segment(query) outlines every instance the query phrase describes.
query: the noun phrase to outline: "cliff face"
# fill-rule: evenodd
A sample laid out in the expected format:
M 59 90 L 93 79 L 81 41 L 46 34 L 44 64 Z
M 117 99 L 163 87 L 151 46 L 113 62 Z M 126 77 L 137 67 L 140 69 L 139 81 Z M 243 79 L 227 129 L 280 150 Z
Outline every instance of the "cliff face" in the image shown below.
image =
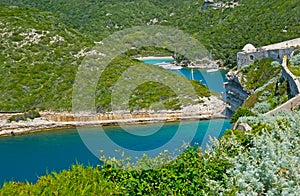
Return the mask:
M 229 81 L 225 83 L 226 95 L 226 101 L 229 106 L 227 109 L 227 116 L 231 116 L 244 102 L 248 97 L 250 94 L 250 92 L 244 89 L 239 81 L 238 77 L 235 73 L 229 72 L 226 76 L 228 80 Z

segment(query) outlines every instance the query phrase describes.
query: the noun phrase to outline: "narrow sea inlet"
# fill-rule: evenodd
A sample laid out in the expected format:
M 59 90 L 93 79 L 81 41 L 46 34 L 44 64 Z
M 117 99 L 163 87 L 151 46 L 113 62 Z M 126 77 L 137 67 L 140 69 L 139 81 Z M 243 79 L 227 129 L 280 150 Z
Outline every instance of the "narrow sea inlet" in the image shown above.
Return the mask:
M 99 160 L 100 150 L 104 150 L 108 153 L 115 153 L 116 157 L 119 154 L 114 151 L 120 149 L 99 149 L 99 156 L 97 157 L 87 149 L 76 129 L 65 129 L 65 130 L 41 132 L 34 134 L 0 138 L 0 152 L 1 156 L 0 179 L 0 185 L 5 181 L 15 180 L 13 181 L 23 181 L 35 182 L 39 176 L 44 175 L 48 172 L 55 171 L 59 172 L 64 169 L 68 169 L 71 164 L 80 163 L 87 165 L 97 165 L 102 163 Z M 148 136 L 138 136 L 129 134 L 119 127 L 106 127 L 101 131 L 96 128 L 84 128 L 85 137 L 95 142 L 95 146 L 108 146 L 104 143 L 101 143 L 101 138 L 95 141 L 95 135 L 104 134 L 111 138 L 114 142 L 123 147 L 140 152 L 161 147 L 162 145 L 171 140 L 181 126 L 180 131 L 184 133 L 182 137 L 173 142 L 174 146 L 167 150 L 174 152 L 176 147 L 183 145 L 186 141 L 192 126 L 193 127 L 197 126 L 196 133 L 191 143 L 197 143 L 200 145 L 205 146 L 209 136 L 221 137 L 227 129 L 231 129 L 231 125 L 228 120 L 211 120 L 209 121 L 188 121 L 180 123 L 165 123 L 158 132 Z M 146 125 L 132 125 L 131 128 L 137 133 L 143 133 L 151 132 L 156 125 L 154 124 Z
M 58 172 L 64 169 L 69 169 L 71 165 L 76 163 L 95 166 L 101 164 L 99 158 L 101 154 L 100 151 L 103 150 L 106 156 L 117 157 L 121 155 L 114 150 L 120 150 L 121 152 L 125 149 L 129 150 L 129 153 L 125 152 L 125 156 L 130 156 L 134 159 L 135 157 L 140 156 L 144 153 L 151 157 L 156 156 L 160 152 L 167 150 L 172 154 L 178 152 L 177 149 L 183 145 L 188 143 L 192 144 L 197 143 L 205 149 L 210 136 L 218 138 L 222 136 L 226 130 L 232 128 L 228 120 L 208 120 L 206 121 L 188 121 L 173 123 L 165 123 L 138 125 L 127 125 L 125 130 L 120 127 L 84 128 L 76 129 L 67 129 L 56 131 L 41 132 L 28 135 L 23 135 L 11 137 L 4 137 L 0 138 L 0 186 L 6 181 L 24 181 L 34 182 L 41 176 L 54 171 Z M 206 85 L 211 89 L 219 93 L 224 92 L 223 82 L 226 71 L 207 72 L 206 70 L 181 68 L 170 70 L 187 77 L 185 78 L 196 80 Z M 143 60 L 147 64 L 170 63 L 174 60 L 161 58 L 159 59 L 153 59 Z

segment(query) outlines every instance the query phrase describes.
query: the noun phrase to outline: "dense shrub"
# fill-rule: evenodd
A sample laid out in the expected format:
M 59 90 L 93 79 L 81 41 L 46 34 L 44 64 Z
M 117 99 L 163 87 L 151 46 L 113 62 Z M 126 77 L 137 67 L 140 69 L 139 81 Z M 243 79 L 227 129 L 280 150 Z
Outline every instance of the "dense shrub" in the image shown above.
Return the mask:
M 233 167 L 228 170 L 226 180 L 225 186 L 218 185 L 214 182 L 211 182 L 211 188 L 219 194 L 258 195 L 298 195 L 300 188 L 300 138 L 299 134 L 300 124 L 300 115 L 299 110 L 295 112 L 283 112 L 273 117 L 260 116 L 258 117 L 245 117 L 244 121 L 248 118 L 250 124 L 252 124 L 254 120 L 249 120 L 255 118 L 261 123 L 267 124 L 270 130 L 264 128 L 260 129 L 261 134 L 257 135 L 252 138 L 252 147 L 238 153 L 231 161 Z
M 293 66 L 298 66 L 300 63 L 300 54 L 296 54 L 298 55 L 295 55 L 289 59 L 289 60 Z
M 148 25 L 153 24 L 153 19 L 156 19 L 156 24 L 174 26 L 183 30 L 197 38 L 212 54 L 213 58 L 222 60 L 227 66 L 234 66 L 236 63 L 236 53 L 242 49 L 245 44 L 251 43 L 258 47 L 295 38 L 299 36 L 299 28 L 298 24 L 299 12 L 298 1 L 285 1 L 284 3 L 276 0 L 265 1 L 257 0 L 247 0 L 239 1 L 240 6 L 233 8 L 228 8 L 225 6 L 219 9 L 203 9 L 203 1 L 188 0 L 182 1 L 176 0 L 172 1 L 166 0 L 153 0 L 149 1 L 131 0 L 122 1 L 118 0 L 113 1 L 109 0 L 98 1 L 90 0 L 83 1 L 65 0 L 39 1 L 35 0 L 2 0 L 0 4 L 4 4 L 25 6 L 57 14 L 62 22 L 73 28 L 74 28 L 87 35 L 92 36 L 94 40 L 101 40 L 116 31 L 134 26 Z M 290 12 L 285 12 L 288 7 Z M 289 32 L 283 32 L 283 29 Z
M 259 102 L 255 104 L 252 110 L 253 110 L 254 113 L 265 113 L 269 111 L 270 111 L 271 107 L 269 103 L 265 102 Z
M 65 170 L 58 173 L 54 173 L 44 176 L 40 177 L 38 181 L 34 184 L 28 183 L 24 183 L 15 182 L 5 183 L 0 191 L 0 195 L 92 195 L 115 195 L 119 193 L 115 184 L 109 182 L 104 178 L 102 173 L 96 168 L 88 167 L 84 167 L 81 165 L 75 165 L 69 170 Z
M 237 111 L 235 112 L 231 118 L 230 122 L 233 123 L 237 122 L 238 119 L 243 116 L 255 116 L 255 115 L 250 109 L 242 107 L 239 107 Z
M 277 61 L 273 61 L 271 64 L 272 67 L 280 67 L 282 65 Z
M 124 164 L 116 164 L 116 162 L 112 165 L 119 165 L 118 168 L 113 167 L 105 161 L 102 171 L 108 180 L 118 184 L 124 195 L 196 195 L 200 193 L 208 192 L 209 190 L 206 183 L 207 179 L 214 179 L 219 181 L 223 181 L 223 175 L 230 165 L 226 159 L 220 159 L 215 156 L 208 156 L 201 151 L 201 148 L 197 147 L 188 147 L 185 152 L 181 154 L 173 161 L 163 164 L 164 165 L 159 164 L 160 167 L 155 167 L 155 163 L 149 159 L 144 157 L 142 161 L 139 161 L 139 165 L 134 167 L 128 163 L 126 164 L 127 170 L 119 167 Z M 146 166 L 150 162 L 152 163 L 151 167 Z

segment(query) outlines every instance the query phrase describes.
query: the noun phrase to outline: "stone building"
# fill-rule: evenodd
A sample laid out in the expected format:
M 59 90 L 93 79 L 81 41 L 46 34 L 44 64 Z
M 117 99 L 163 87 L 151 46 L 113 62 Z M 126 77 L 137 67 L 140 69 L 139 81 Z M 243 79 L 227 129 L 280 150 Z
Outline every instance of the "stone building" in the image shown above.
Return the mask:
M 282 62 L 283 56 L 286 55 L 289 57 L 296 48 L 300 46 L 300 38 L 290 40 L 270 45 L 264 46 L 259 48 L 255 48 L 252 44 L 249 44 L 245 45 L 241 52 L 237 52 L 237 61 L 238 69 L 246 65 L 252 64 L 255 60 L 259 60 L 265 58 L 272 58 L 277 61 Z

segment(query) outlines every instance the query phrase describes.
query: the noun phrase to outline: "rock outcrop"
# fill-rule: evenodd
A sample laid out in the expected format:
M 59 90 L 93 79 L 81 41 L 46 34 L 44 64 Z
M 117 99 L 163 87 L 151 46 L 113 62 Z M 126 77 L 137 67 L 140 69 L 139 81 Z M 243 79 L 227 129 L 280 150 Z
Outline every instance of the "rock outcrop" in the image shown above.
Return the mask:
M 237 73 L 230 72 L 226 75 L 228 82 L 225 83 L 226 95 L 226 101 L 229 106 L 227 109 L 227 116 L 229 116 L 229 117 L 241 106 L 248 97 L 250 94 L 250 92 L 244 89 L 241 84 L 238 77 Z

